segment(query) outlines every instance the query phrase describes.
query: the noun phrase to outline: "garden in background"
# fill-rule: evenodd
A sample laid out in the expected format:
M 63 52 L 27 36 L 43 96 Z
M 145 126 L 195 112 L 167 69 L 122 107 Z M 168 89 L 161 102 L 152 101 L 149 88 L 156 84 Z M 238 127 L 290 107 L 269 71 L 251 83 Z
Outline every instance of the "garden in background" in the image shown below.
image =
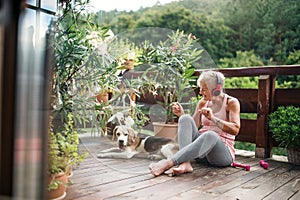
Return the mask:
M 135 12 L 115 11 L 106 12 L 101 10 L 95 13 L 89 12 L 86 6 L 87 0 L 81 0 L 76 3 L 76 9 L 70 9 L 71 4 L 65 3 L 65 8 L 58 19 L 56 26 L 59 30 L 55 36 L 57 68 L 54 74 L 53 97 L 53 108 L 66 119 L 71 111 L 74 116 L 74 121 L 80 128 L 90 126 L 95 133 L 105 133 L 106 123 L 113 113 L 111 109 L 112 103 L 117 106 L 125 102 L 132 110 L 132 94 L 139 96 L 141 91 L 135 89 L 142 83 L 134 82 L 128 83 L 125 91 L 120 89 L 118 82 L 126 70 L 145 70 L 145 62 L 156 62 L 161 61 L 163 54 L 155 56 L 151 55 L 151 50 L 158 52 L 159 48 L 163 49 L 168 47 L 167 40 L 163 40 L 162 46 L 158 46 L 154 43 L 146 43 L 147 37 L 136 30 L 156 28 L 181 33 L 192 39 L 205 51 L 213 61 L 212 68 L 232 68 L 275 65 L 291 65 L 300 63 L 300 43 L 299 39 L 300 29 L 298 23 L 300 19 L 300 6 L 296 0 L 270 0 L 266 1 L 226 0 L 222 1 L 214 0 L 209 1 L 203 0 L 185 0 L 162 5 L 158 4 L 150 8 L 142 8 Z M 235 77 L 226 79 L 225 88 L 257 88 L 258 82 L 258 77 L 245 77 L 241 78 Z M 276 88 L 300 88 L 300 76 L 289 76 L 287 77 L 277 77 Z M 140 126 L 147 122 L 143 108 L 135 106 L 135 115 L 131 116 L 138 122 L 141 122 Z M 250 150 L 255 148 L 254 144 L 236 142 L 236 148 Z M 284 148 L 274 148 L 274 154 L 286 155 Z M 104 103 L 103 96 L 108 95 L 115 94 L 109 103 Z M 251 114 L 241 113 L 244 118 L 252 119 L 257 117 Z M 190 58 L 185 57 L 177 63 L 190 63 Z M 139 42 L 135 43 L 125 37 L 130 32 L 130 37 Z M 201 70 L 203 65 L 192 66 Z M 105 46 L 105 41 L 115 45 Z M 96 103 L 92 97 L 97 97 L 98 101 Z M 126 68 L 130 63 L 132 68 Z M 194 101 L 199 97 L 193 97 Z

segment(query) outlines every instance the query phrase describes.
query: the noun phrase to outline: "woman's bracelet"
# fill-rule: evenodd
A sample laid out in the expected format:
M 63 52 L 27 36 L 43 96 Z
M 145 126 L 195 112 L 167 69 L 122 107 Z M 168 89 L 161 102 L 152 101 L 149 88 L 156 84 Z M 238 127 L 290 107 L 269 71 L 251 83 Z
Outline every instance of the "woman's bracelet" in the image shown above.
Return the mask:
M 216 123 L 215 123 L 217 127 L 219 127 L 220 119 L 216 118 Z

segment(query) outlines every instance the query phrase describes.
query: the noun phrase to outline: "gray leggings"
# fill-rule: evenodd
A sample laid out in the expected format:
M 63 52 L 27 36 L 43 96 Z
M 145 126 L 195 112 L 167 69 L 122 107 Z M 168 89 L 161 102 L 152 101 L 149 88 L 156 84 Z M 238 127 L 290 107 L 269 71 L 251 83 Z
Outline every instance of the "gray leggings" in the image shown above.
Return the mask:
M 180 150 L 174 155 L 172 159 L 175 165 L 177 165 L 190 160 L 200 158 L 206 158 L 209 163 L 213 165 L 220 166 L 229 166 L 233 161 L 232 157 L 228 148 L 223 142 L 220 137 L 216 132 L 212 131 L 208 131 L 204 134 L 200 135 L 193 119 L 190 115 L 183 115 L 179 118 L 178 137 L 178 142 Z

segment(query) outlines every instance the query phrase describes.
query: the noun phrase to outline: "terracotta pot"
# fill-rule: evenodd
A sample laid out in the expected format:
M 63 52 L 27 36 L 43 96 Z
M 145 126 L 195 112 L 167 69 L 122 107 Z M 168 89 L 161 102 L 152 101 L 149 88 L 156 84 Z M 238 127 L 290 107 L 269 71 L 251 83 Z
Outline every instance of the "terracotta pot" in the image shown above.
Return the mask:
M 97 101 L 100 103 L 108 102 L 109 98 L 109 94 L 105 92 L 103 93 L 101 93 L 96 96 Z
M 54 175 L 49 176 L 48 179 L 48 184 L 50 183 L 53 178 L 57 181 L 61 182 L 56 189 L 54 189 L 48 190 L 47 197 L 48 200 L 55 200 L 64 199 L 66 196 L 66 185 L 68 181 L 68 180 L 67 176 L 65 172 L 61 172 L 61 173 Z
M 156 136 L 168 138 L 172 139 L 176 141 L 177 141 L 178 129 L 178 125 L 177 123 L 171 124 L 167 124 L 163 122 L 152 122 L 155 135 Z

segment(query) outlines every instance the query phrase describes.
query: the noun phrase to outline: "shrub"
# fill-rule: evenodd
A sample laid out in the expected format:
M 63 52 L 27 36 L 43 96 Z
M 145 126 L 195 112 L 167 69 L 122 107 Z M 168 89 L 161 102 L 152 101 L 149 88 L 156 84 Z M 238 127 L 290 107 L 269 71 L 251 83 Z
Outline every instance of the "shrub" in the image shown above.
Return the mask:
M 273 136 L 278 143 L 279 141 L 279 146 L 287 148 L 295 148 L 299 149 L 300 147 L 300 109 L 299 107 L 289 106 L 279 106 L 278 109 L 269 115 L 269 128 L 270 130 L 273 134 Z

